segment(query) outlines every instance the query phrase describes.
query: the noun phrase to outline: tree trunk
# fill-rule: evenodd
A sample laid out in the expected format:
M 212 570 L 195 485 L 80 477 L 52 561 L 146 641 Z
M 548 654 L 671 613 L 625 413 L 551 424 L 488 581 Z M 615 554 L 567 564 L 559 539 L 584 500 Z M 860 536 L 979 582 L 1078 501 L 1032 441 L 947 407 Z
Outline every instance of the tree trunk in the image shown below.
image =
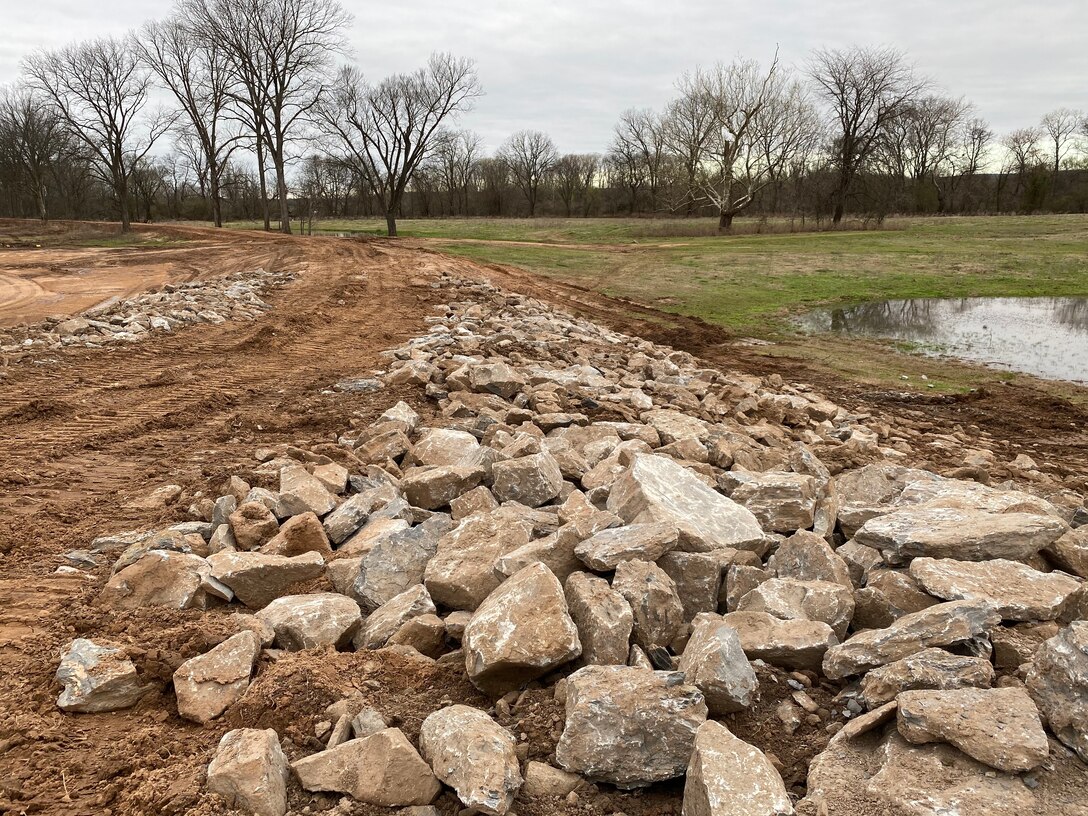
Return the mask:
M 123 180 L 118 183 L 118 197 L 120 205 L 121 215 L 121 230 L 123 234 L 131 233 L 130 198 L 128 188 L 127 181 Z
M 727 232 L 731 231 L 734 213 L 727 211 L 721 211 L 719 217 L 718 232 Z
M 272 156 L 275 166 L 277 189 L 277 193 L 280 203 L 280 232 L 284 234 L 291 234 L 291 226 L 287 187 L 285 175 L 285 163 L 282 154 Z
M 264 227 L 263 227 L 266 232 L 271 230 L 270 223 L 270 209 L 265 171 L 266 167 L 265 163 L 264 148 L 262 140 L 258 135 L 256 147 L 257 168 L 262 204 Z
M 395 212 L 391 210 L 386 214 L 387 236 L 391 238 L 397 237 L 397 228 Z
M 47 213 L 45 197 L 43 188 L 41 184 L 37 184 L 36 187 L 36 197 L 38 208 L 39 218 L 44 224 L 47 220 Z

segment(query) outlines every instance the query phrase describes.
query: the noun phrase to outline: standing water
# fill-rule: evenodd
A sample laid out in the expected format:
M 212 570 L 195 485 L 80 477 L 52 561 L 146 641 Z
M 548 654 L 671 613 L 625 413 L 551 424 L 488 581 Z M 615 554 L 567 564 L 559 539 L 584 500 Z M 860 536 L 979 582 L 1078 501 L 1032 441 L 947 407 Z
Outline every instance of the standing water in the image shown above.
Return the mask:
M 962 359 L 1035 375 L 1043 378 L 1088 383 L 1088 297 L 1016 298 L 983 298 L 891 300 L 812 312 L 799 318 L 799 325 L 807 332 L 829 332 L 849 336 L 892 339 L 917 344 L 924 353 L 951 355 Z

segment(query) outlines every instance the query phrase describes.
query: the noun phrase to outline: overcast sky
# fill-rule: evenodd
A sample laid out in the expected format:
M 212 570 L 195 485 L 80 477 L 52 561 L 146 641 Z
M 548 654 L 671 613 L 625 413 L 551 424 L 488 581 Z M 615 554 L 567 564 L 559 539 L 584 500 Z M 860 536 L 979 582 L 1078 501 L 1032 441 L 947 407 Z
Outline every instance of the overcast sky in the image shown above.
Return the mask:
M 356 17 L 349 35 L 354 59 L 372 78 L 417 67 L 435 49 L 475 58 L 486 94 L 461 123 L 481 133 L 489 149 L 497 146 L 510 132 L 522 128 L 547 130 L 563 152 L 603 151 L 619 113 L 630 107 L 659 107 L 669 98 L 676 77 L 686 70 L 742 55 L 766 62 L 778 44 L 784 61 L 801 67 L 811 48 L 866 44 L 892 45 L 907 51 L 918 67 L 949 93 L 966 96 L 999 134 L 1037 121 L 1047 111 L 1060 106 L 1088 108 L 1088 0 L 834 0 L 822 3 L 778 0 L 739 3 L 734 0 L 550 0 L 530 3 L 505 0 L 402 0 L 377 2 L 350 0 L 343 5 Z M 17 79 L 21 58 L 39 47 L 58 47 L 78 38 L 122 33 L 150 17 L 167 14 L 172 0 L 2 0 L 4 36 L 0 40 L 0 84 Z

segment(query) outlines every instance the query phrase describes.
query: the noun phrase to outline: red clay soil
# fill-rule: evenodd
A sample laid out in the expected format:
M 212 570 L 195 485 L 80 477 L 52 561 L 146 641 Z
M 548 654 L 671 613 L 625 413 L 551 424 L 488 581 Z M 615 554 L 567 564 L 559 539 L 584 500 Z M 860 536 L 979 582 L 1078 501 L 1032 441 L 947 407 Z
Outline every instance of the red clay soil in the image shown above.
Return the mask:
M 379 353 L 425 330 L 424 318 L 453 293 L 427 285 L 444 268 L 469 276 L 487 274 L 502 285 L 538 295 L 618 328 L 694 351 L 711 361 L 753 370 L 757 361 L 731 345 L 724 331 L 692 320 L 666 337 L 648 310 L 505 269 L 491 269 L 389 243 L 172 228 L 172 233 L 206 247 L 206 256 L 189 246 L 185 261 L 199 274 L 260 266 L 301 272 L 293 282 L 268 296 L 273 309 L 258 321 L 196 326 L 127 347 L 65 350 L 10 364 L 0 382 L 0 814 L 219 814 L 218 800 L 202 792 L 204 769 L 221 735 L 232 726 L 273 726 L 282 732 L 289 757 L 315 750 L 314 726 L 328 703 L 359 691 L 414 736 L 424 715 L 450 701 L 486 705 L 459 669 L 422 667 L 403 657 L 366 654 L 302 654 L 262 663 L 249 694 L 222 719 L 203 727 L 179 719 L 167 684 L 176 666 L 220 641 L 228 630 L 223 613 L 105 610 L 94 601 L 110 565 L 93 570 L 95 580 L 54 574 L 66 551 L 86 547 L 96 535 L 179 522 L 195 494 L 218 495 L 227 476 L 253 469 L 255 448 L 285 441 L 310 446 L 331 442 L 354 421 L 369 422 L 400 398 L 426 416 L 435 410 L 418 387 L 386 389 L 374 394 L 338 393 L 328 387 L 344 377 L 365 376 L 384 365 Z M 131 710 L 99 715 L 64 715 L 54 705 L 61 687 L 53 678 L 62 648 L 77 635 L 121 643 L 146 677 L 160 680 L 163 687 Z M 1024 389 L 995 398 L 907 405 L 871 403 L 890 417 L 910 409 L 938 428 L 975 423 L 997 435 L 1021 433 L 1046 445 L 1053 461 L 1081 460 L 1060 443 L 1064 422 L 1084 419 L 1067 406 L 1045 405 Z M 771 694 L 759 710 L 733 724 L 739 733 L 777 755 L 791 784 L 803 784 L 805 768 L 826 737 L 820 729 L 789 737 L 776 722 Z M 561 813 L 641 815 L 679 813 L 679 786 L 642 794 L 590 793 L 575 804 L 555 802 L 517 803 L 521 816 Z M 537 690 L 499 720 L 525 734 L 542 759 L 554 744 L 562 714 L 549 691 Z M 170 482 L 185 489 L 181 501 L 164 510 L 141 509 L 131 502 Z M 339 797 L 305 794 L 295 788 L 290 806 L 319 812 L 335 805 Z M 839 400 L 861 402 L 847 385 L 815 382 Z M 114 250 L 118 264 L 131 265 L 139 250 Z M 448 793 L 438 803 L 443 814 L 457 813 L 457 803 Z M 357 805 L 345 812 L 387 814 L 388 810 Z M 782 370 L 783 377 L 806 379 L 804 371 Z M 109 250 L 97 259 L 109 265 Z

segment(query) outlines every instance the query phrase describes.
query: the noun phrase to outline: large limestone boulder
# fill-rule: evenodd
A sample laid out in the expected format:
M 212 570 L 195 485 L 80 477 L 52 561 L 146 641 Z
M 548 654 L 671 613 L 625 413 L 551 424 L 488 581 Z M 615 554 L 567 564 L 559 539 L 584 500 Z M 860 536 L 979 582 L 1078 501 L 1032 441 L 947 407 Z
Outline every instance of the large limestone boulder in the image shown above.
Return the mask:
M 291 557 L 310 552 L 318 553 L 324 558 L 330 557 L 332 553 L 330 543 L 320 520 L 311 511 L 291 517 L 283 523 L 274 537 L 260 548 L 262 553 Z
M 820 536 L 808 531 L 800 530 L 781 544 L 768 560 L 768 567 L 780 578 L 787 578 L 802 581 L 825 581 L 839 584 L 849 589 L 853 588 L 849 567 L 846 561 Z
M 773 578 L 761 583 L 743 596 L 736 606 L 736 611 L 750 611 L 765 612 L 786 620 L 813 620 L 828 624 L 840 640 L 845 636 L 854 613 L 854 593 L 840 584 L 821 581 L 800 581 L 792 579 Z
M 301 465 L 291 465 L 280 469 L 280 498 L 290 515 L 297 515 L 311 511 L 320 518 L 335 509 L 339 502 L 322 481 L 310 473 Z
M 784 620 L 765 612 L 747 611 L 735 611 L 722 616 L 723 622 L 736 630 L 745 654 L 751 660 L 760 659 L 772 665 L 791 670 L 818 670 L 828 649 L 836 645 L 838 641 L 831 627 L 822 622 L 805 620 Z
M 1088 526 L 1081 526 L 1068 532 L 1046 548 L 1045 553 L 1050 559 L 1062 569 L 1082 578 L 1088 578 Z
M 483 691 L 497 696 L 518 687 L 579 656 L 582 650 L 577 629 L 569 614 L 562 586 L 544 564 L 537 563 L 524 568 L 494 590 L 477 609 L 464 630 L 462 641 L 466 671 L 471 682 Z
M 467 464 L 480 447 L 478 440 L 469 432 L 446 429 L 428 429 L 421 436 L 408 455 L 412 463 L 419 465 L 442 466 L 451 466 Z
M 436 510 L 449 506 L 450 502 L 477 486 L 484 476 L 483 468 L 468 466 L 435 466 L 409 469 L 404 475 L 400 485 L 406 499 L 412 506 L 430 510 Z
M 967 561 L 984 561 L 992 559 L 1025 560 L 1057 540 L 1069 529 L 1061 519 L 1054 516 L 1015 512 L 997 513 L 954 507 L 937 507 L 916 504 L 867 521 L 854 536 L 855 542 L 880 550 L 890 564 L 903 564 L 916 557 L 950 558 Z
M 688 470 L 668 457 L 648 454 L 635 455 L 632 463 L 612 487 L 607 502 L 607 509 L 630 523 L 647 522 L 670 523 L 678 529 L 679 537 L 678 549 L 685 551 L 706 552 L 730 547 L 759 550 L 764 548 L 764 534 L 757 519 L 750 511 L 706 485 Z
M 196 555 L 165 550 L 152 550 L 130 566 L 124 568 L 111 577 L 100 594 L 101 603 L 128 610 L 148 606 L 160 606 L 177 609 L 204 608 L 208 601 L 208 578 L 213 574 L 208 561 Z
M 723 566 L 729 563 L 735 551 L 721 550 L 710 553 L 688 553 L 673 551 L 667 553 L 657 560 L 658 566 L 674 581 L 683 609 L 685 622 L 689 622 L 699 613 L 717 611 L 722 583 Z
M 1049 753 L 1047 738 L 1040 721 L 1038 710 L 1027 692 L 1018 688 L 976 689 L 966 688 L 953 690 L 918 690 L 902 692 L 898 697 L 897 723 L 900 734 L 911 743 L 948 742 L 975 759 L 1002 771 L 1015 773 L 1030 770 L 1047 760 Z
M 753 703 L 758 693 L 758 680 L 745 654 L 738 633 L 717 615 L 710 613 L 702 613 L 694 618 L 692 632 L 681 656 L 678 668 L 684 675 L 687 682 L 693 684 L 703 693 L 709 712 L 716 716 L 743 710 Z
M 469 382 L 472 392 L 493 394 L 508 399 L 514 396 L 526 383 L 524 376 L 516 369 L 504 362 L 499 361 L 472 365 L 468 372 Z
M 794 810 L 781 776 L 763 752 L 733 735 L 723 724 L 708 720 L 698 730 L 686 775 L 682 811 L 683 816 L 792 816 Z
M 864 672 L 911 655 L 931 646 L 948 646 L 969 641 L 988 632 L 1000 622 L 1000 616 L 988 603 L 973 601 L 954 601 L 935 605 L 924 610 L 904 616 L 886 628 L 866 631 L 855 634 L 843 643 L 828 650 L 823 662 L 823 673 L 832 680 Z
M 204 654 L 185 661 L 174 673 L 173 680 L 179 714 L 182 718 L 201 723 L 214 719 L 242 697 L 249 685 L 252 672 L 262 646 L 260 635 L 247 629 L 232 636 Z
M 515 501 L 530 507 L 538 507 L 554 499 L 559 495 L 564 483 L 563 475 L 556 459 L 548 451 L 494 463 L 493 468 L 493 481 L 492 492 L 500 502 Z
M 432 713 L 424 720 L 420 730 L 420 750 L 439 780 L 453 789 L 462 803 L 480 813 L 502 816 L 509 811 L 522 782 L 514 737 L 482 711 L 463 705 L 453 705 Z
M 426 588 L 421 585 L 415 585 L 377 608 L 368 617 L 356 636 L 354 642 L 357 649 L 378 649 L 385 645 L 389 640 L 405 623 L 419 616 L 432 615 L 436 612 L 436 608 Z
M 575 572 L 568 577 L 564 586 L 569 613 L 577 628 L 582 649 L 581 661 L 587 665 L 624 665 L 627 661 L 633 624 L 633 616 L 630 605 L 621 594 L 613 590 L 605 579 L 583 572 Z
M 360 626 L 361 614 L 358 604 L 350 598 L 336 593 L 315 593 L 306 595 L 284 596 L 273 601 L 256 614 L 262 620 L 274 629 L 276 643 L 282 648 L 292 651 L 330 646 L 341 647 L 346 646 Z
M 578 558 L 593 570 L 606 572 L 615 570 L 620 562 L 629 560 L 656 561 L 667 552 L 677 545 L 678 535 L 676 527 L 666 523 L 647 523 L 643 524 L 633 524 L 602 530 L 576 546 L 574 551 Z
M 1075 621 L 1057 635 L 1046 641 L 1038 651 L 1026 679 L 1027 689 L 1057 738 L 1077 752 L 1084 761 L 1088 763 L 1088 621 Z
M 895 699 L 900 692 L 925 689 L 946 690 L 965 688 L 989 688 L 993 683 L 995 676 L 994 668 L 988 659 L 965 655 L 956 655 L 936 647 L 926 649 L 868 672 L 861 681 L 860 698 L 867 708 L 874 709 Z
M 528 543 L 532 532 L 532 523 L 501 508 L 489 514 L 470 516 L 438 540 L 435 554 L 427 563 L 424 574 L 424 582 L 433 599 L 444 606 L 458 610 L 473 611 L 501 582 L 492 569 L 496 559 Z
M 222 797 L 228 806 L 254 816 L 284 816 L 287 808 L 287 796 L 286 787 L 289 773 L 287 760 L 280 746 L 277 733 L 271 729 L 238 729 L 227 732 L 221 740 L 207 771 L 207 787 L 209 791 Z
M 621 562 L 616 569 L 612 589 L 620 594 L 628 603 L 633 613 L 633 641 L 647 651 L 668 646 L 677 635 L 684 623 L 684 612 L 673 581 L 661 568 L 650 562 L 633 560 Z
M 819 493 L 817 482 L 812 476 L 794 473 L 769 471 L 755 474 L 744 473 L 740 483 L 732 492 L 730 498 L 752 512 L 764 529 L 781 533 L 792 533 L 798 530 L 807 530 L 813 526 Z
M 557 763 L 567 771 L 580 774 L 592 780 L 613 784 L 621 788 L 637 788 L 682 775 L 686 770 L 694 744 L 696 732 L 706 719 L 707 707 L 702 694 L 693 686 L 685 684 L 683 674 L 622 666 L 588 666 L 567 677 L 566 720 L 556 751 Z
M 711 430 L 710 425 L 705 421 L 678 411 L 667 409 L 656 409 L 643 412 L 640 417 L 641 421 L 656 430 L 663 445 L 674 443 L 681 440 L 693 438 L 703 442 L 707 441 L 710 436 Z
M 372 609 L 380 606 L 411 587 L 423 583 L 426 566 L 437 550 L 439 536 L 449 531 L 450 524 L 444 516 L 437 516 L 422 524 L 379 539 L 362 559 L 353 587 L 353 594 L 365 608 Z
M 152 685 L 140 682 L 135 666 L 122 649 L 97 644 L 87 639 L 80 638 L 72 641 L 62 657 L 56 673 L 56 679 L 65 686 L 57 701 L 58 707 L 64 711 L 82 713 L 97 713 L 117 710 L 133 706 L 152 689 Z
M 291 766 L 305 790 L 344 793 L 361 802 L 388 807 L 398 807 L 431 804 L 442 788 L 432 771 L 399 728 L 386 728 L 363 738 L 349 740 L 329 749 L 296 761 Z
M 1059 572 L 1043 573 L 1019 562 L 997 559 L 977 563 L 948 559 L 916 558 L 910 564 L 910 574 L 928 594 L 947 600 L 977 600 L 990 602 L 1005 621 L 1054 620 L 1065 598 L 1079 587 L 1081 582 L 1069 575 Z
M 254 552 L 234 552 L 224 551 L 210 556 L 208 560 L 212 576 L 231 589 L 237 599 L 252 609 L 259 609 L 287 593 L 295 584 L 321 576 L 325 566 L 324 558 L 318 552 L 309 552 L 292 557 Z

